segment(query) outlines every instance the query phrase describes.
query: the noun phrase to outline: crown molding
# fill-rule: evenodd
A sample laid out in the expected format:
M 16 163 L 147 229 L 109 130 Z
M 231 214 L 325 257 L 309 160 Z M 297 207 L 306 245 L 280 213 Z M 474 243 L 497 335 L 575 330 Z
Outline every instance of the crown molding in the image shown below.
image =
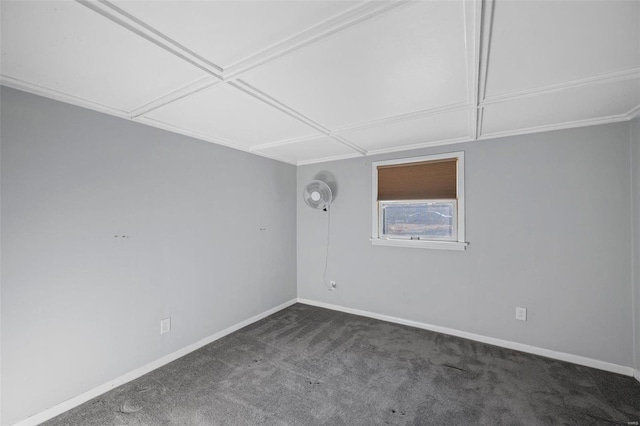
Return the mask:
M 129 114 L 132 118 L 136 118 L 142 115 L 146 114 L 159 108 L 186 97 L 192 95 L 209 88 L 219 83 L 221 81 L 211 76 L 205 76 L 177 89 L 159 97 L 129 112 Z
M 216 137 L 207 135 L 193 131 L 159 120 L 144 116 L 133 119 L 133 121 L 176 133 L 195 138 L 205 141 L 240 150 L 246 151 L 249 149 L 226 139 Z
M 518 129 L 483 134 L 478 140 L 482 140 L 529 134 L 536 133 L 581 127 L 629 121 L 630 117 L 626 114 L 612 115 L 612 116 L 573 121 L 549 125 L 544 125 Z
M 158 97 L 130 111 L 124 111 L 79 97 L 0 74 L 0 84 L 9 87 L 103 113 L 137 122 L 291 164 L 306 164 L 434 146 L 541 132 L 631 120 L 640 117 L 640 105 L 623 114 L 584 120 L 483 134 L 484 107 L 499 103 L 558 92 L 578 87 L 584 87 L 640 79 L 640 67 L 487 97 L 486 93 L 495 0 L 475 0 L 463 3 L 467 77 L 467 101 L 342 126 L 330 129 L 239 78 L 241 73 L 393 9 L 412 2 L 408 0 L 396 0 L 389 2 L 370 0 L 235 63 L 224 70 L 106 0 L 76 0 L 77 2 L 206 72 L 206 76 Z M 227 84 L 247 94 L 310 127 L 317 134 L 246 147 L 225 139 L 201 134 L 143 116 L 147 113 L 211 87 L 216 84 Z M 344 137 L 348 133 L 442 114 L 466 109 L 470 112 L 468 119 L 469 137 L 464 137 L 371 151 L 366 150 Z M 323 159 L 296 162 L 265 154 L 260 150 L 317 139 L 325 135 L 357 152 Z
M 19 79 L 4 75 L 0 75 L 0 85 L 30 93 L 80 107 L 96 111 L 118 117 L 128 119 L 132 118 L 127 112 L 79 97 L 55 90 L 24 81 Z
M 296 165 L 296 163 L 280 157 L 260 152 L 252 151 L 250 147 L 246 147 L 227 140 L 206 135 L 192 131 L 158 120 L 157 120 L 142 116 L 133 120 L 135 122 L 147 125 L 171 132 L 220 145 L 233 149 L 253 154 L 259 155 L 263 157 L 293 165 Z
M 354 25 L 393 9 L 410 3 L 410 0 L 403 0 L 381 1 L 369 0 L 361 4 L 325 21 L 311 27 L 301 32 L 229 65 L 224 69 L 223 78 L 226 80 L 234 78 L 261 65 L 285 55 L 312 43 L 320 40 Z
M 612 83 L 635 79 L 640 79 L 640 68 L 633 68 L 633 69 L 618 71 L 606 74 L 585 78 L 578 79 L 529 89 L 526 89 L 488 97 L 481 103 L 481 106 L 488 106 L 494 104 L 535 96 L 544 95 L 563 91 L 572 88 Z
M 296 162 L 267 154 L 252 151 L 251 148 L 245 147 L 224 139 L 208 136 L 144 116 L 138 117 L 132 117 L 129 113 L 81 98 L 22 81 L 8 76 L 0 75 L 0 85 L 30 93 L 65 103 L 99 112 L 120 118 L 190 137 L 224 146 L 245 152 L 259 155 L 271 159 L 296 166 Z
M 75 0 L 80 4 L 90 9 L 117 24 L 132 32 L 207 73 L 221 80 L 223 69 L 219 66 L 211 62 L 182 45 L 161 32 L 150 26 L 113 4 L 105 0 Z

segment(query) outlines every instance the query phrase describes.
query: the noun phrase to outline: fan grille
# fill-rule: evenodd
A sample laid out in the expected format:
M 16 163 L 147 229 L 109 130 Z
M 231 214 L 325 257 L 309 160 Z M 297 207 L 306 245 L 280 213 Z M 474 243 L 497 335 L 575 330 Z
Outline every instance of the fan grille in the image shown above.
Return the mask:
M 332 200 L 332 193 L 330 187 L 325 182 L 317 180 L 313 180 L 306 185 L 303 192 L 303 198 L 308 206 L 315 209 L 326 209 L 330 204 Z

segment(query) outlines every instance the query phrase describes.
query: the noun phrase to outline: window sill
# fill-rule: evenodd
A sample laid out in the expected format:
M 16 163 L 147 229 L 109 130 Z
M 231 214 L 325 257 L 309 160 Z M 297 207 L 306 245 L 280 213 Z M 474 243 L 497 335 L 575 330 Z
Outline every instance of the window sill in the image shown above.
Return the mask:
M 399 247 L 418 248 L 464 251 L 469 243 L 468 242 L 446 241 L 429 241 L 413 240 L 389 239 L 371 238 L 370 240 L 372 245 L 387 246 Z

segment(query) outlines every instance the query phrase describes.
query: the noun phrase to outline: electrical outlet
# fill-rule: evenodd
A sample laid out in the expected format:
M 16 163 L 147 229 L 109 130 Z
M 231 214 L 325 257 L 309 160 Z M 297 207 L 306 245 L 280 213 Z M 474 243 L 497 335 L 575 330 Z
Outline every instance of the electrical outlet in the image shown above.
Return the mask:
M 160 322 L 160 335 L 170 332 L 171 328 L 171 318 L 169 317 L 170 318 L 162 319 Z
M 516 312 L 515 317 L 517 320 L 526 321 L 527 319 L 527 309 L 522 307 L 516 307 Z
M 332 291 L 336 289 L 337 288 L 337 284 L 335 280 L 331 280 L 330 283 L 330 290 Z

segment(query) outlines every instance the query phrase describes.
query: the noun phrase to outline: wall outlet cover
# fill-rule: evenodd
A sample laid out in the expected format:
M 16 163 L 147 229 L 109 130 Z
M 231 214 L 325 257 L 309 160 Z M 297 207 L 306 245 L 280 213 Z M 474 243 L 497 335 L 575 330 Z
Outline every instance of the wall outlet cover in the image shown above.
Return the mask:
M 171 318 L 169 317 L 170 318 L 162 319 L 160 322 L 160 334 L 164 334 L 169 332 L 171 329 Z
M 516 307 L 516 313 L 515 317 L 517 320 L 526 321 L 527 319 L 527 309 L 522 307 Z

